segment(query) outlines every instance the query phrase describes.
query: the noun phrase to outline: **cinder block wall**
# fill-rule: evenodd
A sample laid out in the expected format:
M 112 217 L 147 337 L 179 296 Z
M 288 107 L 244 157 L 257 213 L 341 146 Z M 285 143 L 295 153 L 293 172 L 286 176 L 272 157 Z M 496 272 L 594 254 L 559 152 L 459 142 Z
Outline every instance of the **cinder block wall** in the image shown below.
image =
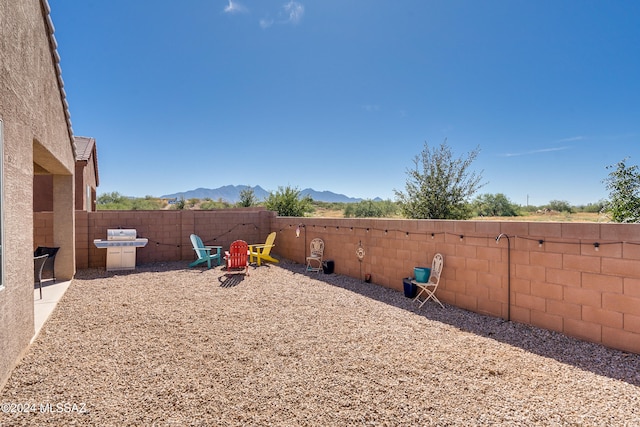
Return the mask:
M 242 239 L 251 243 L 263 241 L 269 232 L 277 231 L 275 254 L 302 264 L 309 253 L 309 244 L 314 237 L 325 240 L 325 260 L 333 259 L 336 273 L 363 279 L 365 274 L 372 274 L 372 286 L 384 286 L 403 292 L 403 278 L 412 277 L 414 266 L 430 266 L 434 254 L 440 252 L 444 257 L 444 267 L 437 295 L 442 301 L 471 311 L 533 325 L 626 351 L 640 354 L 640 224 L 548 223 L 382 219 L 343 219 L 280 217 L 262 208 L 212 211 L 118 211 L 76 212 L 76 261 L 79 268 L 103 268 L 106 263 L 106 250 L 94 248 L 93 240 L 105 238 L 107 228 L 136 228 L 140 236 L 151 240 L 146 248 L 138 250 L 138 263 L 194 259 L 188 235 L 199 234 L 207 244 L 228 247 L 233 240 Z M 40 245 L 51 234 L 47 229 L 46 213 L 36 213 L 35 242 Z M 355 253 L 360 245 L 366 252 L 361 261 Z M 496 243 L 496 238 L 502 233 L 506 234 Z
M 104 268 L 106 264 L 106 250 L 94 247 L 94 240 L 106 238 L 107 229 L 116 228 L 135 228 L 139 237 L 147 238 L 149 242 L 146 247 L 138 249 L 136 255 L 137 264 L 165 261 L 193 260 L 195 257 L 189 237 L 192 233 L 198 234 L 207 245 L 229 247 L 232 241 L 239 239 L 252 243 L 263 242 L 270 231 L 270 220 L 276 214 L 261 208 L 247 208 L 210 211 L 100 211 L 94 212 L 76 211 L 76 264 L 78 269 L 93 268 Z M 34 217 L 34 246 L 55 246 L 53 239 L 53 216 L 51 212 L 35 212 Z
M 317 236 L 325 240 L 325 258 L 334 260 L 336 273 L 361 278 L 367 273 L 371 274 L 373 283 L 403 291 L 403 278 L 412 276 L 414 266 L 429 266 L 435 252 L 443 253 L 444 267 L 437 294 L 442 301 L 471 311 L 533 325 L 615 348 L 640 354 L 640 224 L 548 223 L 422 220 L 286 218 L 276 217 L 271 226 L 278 233 L 276 249 L 279 255 L 303 263 L 312 239 Z M 361 262 L 355 253 L 360 244 L 366 252 Z M 496 238 L 502 233 L 507 234 L 496 243 Z M 296 228 L 302 230 L 296 238 Z
M 44 213 L 34 213 L 34 221 L 33 225 L 34 231 L 34 251 L 37 246 L 54 246 L 53 227 L 53 212 L 48 212 Z

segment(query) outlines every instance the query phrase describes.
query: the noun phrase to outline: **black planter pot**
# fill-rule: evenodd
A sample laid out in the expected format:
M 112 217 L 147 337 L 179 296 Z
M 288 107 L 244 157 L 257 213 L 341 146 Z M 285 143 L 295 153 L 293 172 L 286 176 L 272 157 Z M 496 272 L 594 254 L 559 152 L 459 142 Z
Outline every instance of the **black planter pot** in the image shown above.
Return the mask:
M 415 297 L 417 293 L 417 287 L 415 284 L 411 283 L 412 279 L 413 278 L 404 278 L 403 281 L 404 289 L 404 293 L 405 297 L 410 298 L 415 298 Z

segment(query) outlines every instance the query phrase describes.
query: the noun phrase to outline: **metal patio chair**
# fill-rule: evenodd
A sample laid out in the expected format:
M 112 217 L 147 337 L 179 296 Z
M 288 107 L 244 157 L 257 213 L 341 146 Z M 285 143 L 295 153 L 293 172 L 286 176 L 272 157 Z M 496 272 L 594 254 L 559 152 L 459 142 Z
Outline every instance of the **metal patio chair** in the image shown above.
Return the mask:
M 38 256 L 34 256 L 34 283 L 37 283 L 39 288 L 40 298 L 42 300 L 42 274 L 44 266 L 48 258 L 48 254 Z
M 306 271 L 311 272 L 318 272 L 323 269 L 322 260 L 323 262 L 324 242 L 321 238 L 314 238 L 310 244 L 310 256 L 306 257 L 307 264 L 306 267 Z
M 445 307 L 436 296 L 435 293 L 439 283 L 441 274 L 443 267 L 443 257 L 440 253 L 436 253 L 433 258 L 431 270 L 429 278 L 426 282 L 420 282 L 413 280 L 410 282 L 416 285 L 419 291 L 413 301 L 420 301 L 421 303 L 419 307 L 423 306 L 425 302 L 431 299 L 439 304 L 443 308 Z M 420 300 L 421 294 L 424 294 L 424 299 Z
M 41 256 L 47 253 L 48 257 L 42 271 L 44 273 L 49 273 L 54 283 L 56 283 L 55 266 L 55 258 L 60 248 L 58 247 L 52 247 L 38 246 L 34 252 L 34 256 Z M 49 274 L 45 274 L 45 278 L 48 278 Z

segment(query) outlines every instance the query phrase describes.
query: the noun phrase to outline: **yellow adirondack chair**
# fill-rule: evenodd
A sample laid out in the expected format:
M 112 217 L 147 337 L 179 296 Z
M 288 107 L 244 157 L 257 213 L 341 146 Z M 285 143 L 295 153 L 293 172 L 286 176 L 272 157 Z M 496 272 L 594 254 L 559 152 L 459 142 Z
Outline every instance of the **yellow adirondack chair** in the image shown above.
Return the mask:
M 253 244 L 249 245 L 250 262 L 252 263 L 257 261 L 258 266 L 260 266 L 262 261 L 267 261 L 271 262 L 278 263 L 278 260 L 274 258 L 270 255 L 271 248 L 275 246 L 274 242 L 276 237 L 276 232 L 273 232 L 268 235 L 266 240 L 264 244 Z

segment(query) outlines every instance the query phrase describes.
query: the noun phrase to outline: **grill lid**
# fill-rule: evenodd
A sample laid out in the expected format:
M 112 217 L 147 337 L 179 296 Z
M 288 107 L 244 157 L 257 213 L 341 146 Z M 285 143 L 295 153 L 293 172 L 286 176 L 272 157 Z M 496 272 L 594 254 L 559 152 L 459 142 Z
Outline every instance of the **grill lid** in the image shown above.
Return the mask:
M 107 229 L 107 240 L 111 241 L 114 240 L 135 240 L 137 236 L 137 232 L 136 229 Z

